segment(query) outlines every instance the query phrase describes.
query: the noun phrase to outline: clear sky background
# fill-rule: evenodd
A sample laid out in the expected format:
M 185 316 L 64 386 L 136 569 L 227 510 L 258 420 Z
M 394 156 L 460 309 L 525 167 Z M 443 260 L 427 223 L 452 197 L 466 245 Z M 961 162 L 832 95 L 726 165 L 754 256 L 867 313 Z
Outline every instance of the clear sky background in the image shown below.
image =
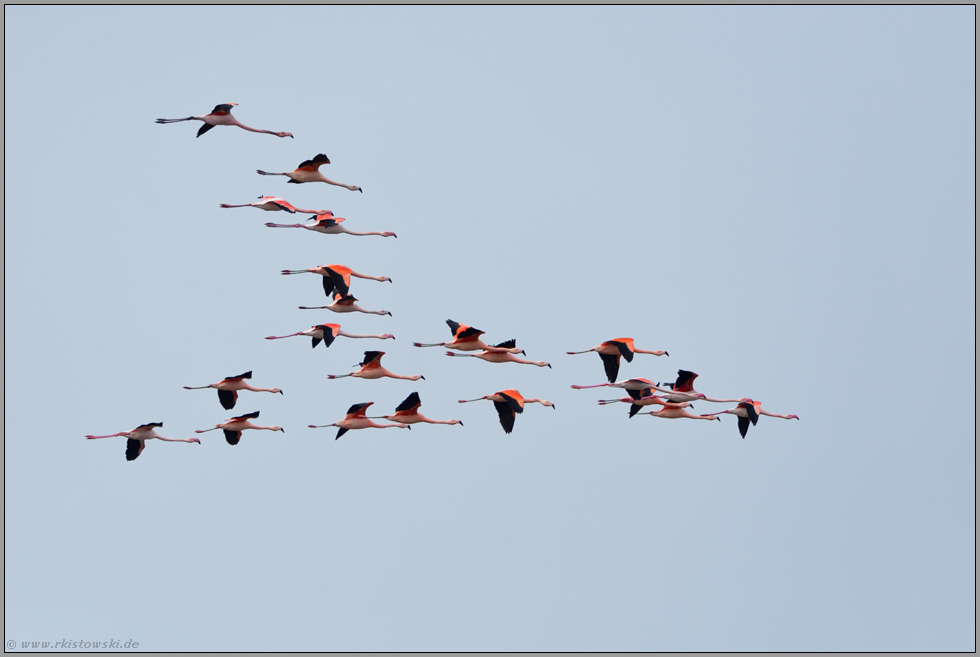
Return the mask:
M 92 8 L 19 6 L 5 8 L 5 641 L 132 640 L 151 650 L 975 650 L 975 11 L 974 7 Z M 605 380 L 598 355 L 565 356 L 622 335 L 670 357 L 638 356 L 620 375 L 669 382 L 681 368 L 698 372 L 697 389 L 711 396 L 758 398 L 770 412 L 799 414 L 800 422 L 763 417 L 743 441 L 731 416 L 716 423 L 627 416 L 627 405 L 597 406 L 620 391 L 570 389 Z M 137 462 L 124 461 L 125 439 L 84 440 L 162 420 L 164 436 L 181 438 L 253 409 L 286 433 L 247 432 L 235 448 L 213 431 L 199 445 L 150 442 Z M 480 328 L 493 343 L 509 338 L 554 369 L 453 358 L 410 343 L 449 340 L 447 317 Z M 466 425 L 347 433 L 306 427 L 339 421 L 352 403 L 370 401 L 385 414 L 416 389 L 428 416 Z M 365 307 L 390 309 L 392 318 L 297 310 L 325 302 L 318 278 L 277 272 L 331 263 L 393 278 L 394 284 L 355 280 L 352 290 Z M 295 223 L 303 216 L 219 207 L 267 194 L 346 217 L 351 230 L 395 230 L 398 239 L 266 229 L 264 221 Z M 154 119 L 204 114 L 225 101 L 247 126 L 293 132 L 294 141 L 220 126 L 196 140 L 199 122 L 156 126 Z M 556 402 L 556 410 L 531 405 L 505 436 L 490 403 L 456 404 L 507 388 Z M 323 172 L 364 192 L 256 176 L 255 170 L 286 171 L 322 151 L 333 161 Z M 185 391 L 251 369 L 254 385 L 282 387 L 284 396 L 242 392 L 235 411 L 222 410 L 213 391 Z M 327 351 L 302 339 L 265 341 L 323 321 L 360 333 L 394 333 L 396 341 L 338 339 Z M 325 379 L 352 370 L 366 349 L 383 349 L 388 368 L 426 381 Z M 734 406 L 698 403 L 700 413 Z

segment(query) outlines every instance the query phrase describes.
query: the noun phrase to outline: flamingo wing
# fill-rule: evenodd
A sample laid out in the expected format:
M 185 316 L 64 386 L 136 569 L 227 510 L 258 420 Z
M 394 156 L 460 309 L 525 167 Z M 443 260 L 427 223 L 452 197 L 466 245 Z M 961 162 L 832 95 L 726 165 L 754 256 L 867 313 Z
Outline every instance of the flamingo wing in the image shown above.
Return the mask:
M 693 382 L 698 376 L 698 374 L 688 371 L 682 370 L 678 370 L 678 376 L 673 386 L 673 390 L 677 392 L 689 392 L 693 391 Z
M 250 419 L 255 419 L 259 417 L 261 411 L 256 411 L 251 413 L 246 414 L 232 418 L 232 421 L 244 421 Z
M 199 137 L 210 130 L 216 126 L 206 123 L 204 123 L 199 129 L 197 133 L 196 137 Z
M 304 161 L 297 168 L 298 170 L 311 171 L 317 171 L 322 164 L 330 164 L 330 160 L 326 155 L 321 153 L 315 156 L 313 159 Z
M 759 415 L 756 408 L 754 404 L 746 402 L 745 403 L 741 403 L 738 405 L 746 410 L 747 419 L 751 421 L 752 425 L 756 425 L 759 419 Z
M 229 445 L 236 445 L 239 443 L 242 433 L 241 431 L 236 431 L 225 429 L 224 428 L 223 432 L 227 441 Z
M 145 441 L 129 438 L 131 439 L 127 439 L 126 450 L 126 461 L 134 461 L 141 453 L 145 446 Z
M 620 363 L 620 354 L 608 354 L 598 353 L 603 362 L 604 368 L 607 378 L 610 383 L 615 383 L 618 374 Z
M 163 427 L 163 422 L 155 422 L 153 423 L 148 423 L 138 426 L 135 431 L 148 431 L 157 428 Z
M 420 396 L 417 392 L 413 392 L 395 408 L 396 412 L 414 411 L 413 413 L 417 411 L 421 404 Z
M 367 402 L 363 403 L 358 403 L 353 405 L 348 409 L 347 414 L 348 418 L 357 417 L 366 417 L 366 413 L 369 406 L 370 406 L 375 402 Z
M 512 348 L 516 348 L 516 339 L 511 339 L 493 346 L 495 347 L 508 349 Z
M 494 401 L 493 403 L 497 411 L 500 423 L 506 434 L 510 434 L 513 429 L 515 421 L 515 411 L 507 401 Z
M 340 428 L 337 433 L 335 440 L 339 439 L 344 434 L 350 430 L 346 428 Z
M 618 349 L 627 362 L 632 362 L 633 357 L 632 340 L 624 339 L 616 339 L 609 342 Z
M 226 381 L 240 380 L 245 379 L 252 379 L 252 371 L 249 371 L 232 377 L 226 377 Z
M 330 282 L 328 284 L 328 277 L 324 277 L 323 285 L 326 294 L 329 298 L 334 288 L 344 297 L 349 293 L 349 278 L 345 277 L 343 273 L 328 266 L 327 270 Z M 330 290 L 327 289 L 329 284 Z
M 225 390 L 221 390 L 217 390 L 219 401 L 224 409 L 227 410 L 233 409 L 237 401 L 238 396 L 237 391 Z
M 750 425 L 750 420 L 748 417 L 744 417 L 738 416 L 738 428 L 742 438 L 744 439 L 747 433 L 748 429 Z
M 228 115 L 236 104 L 230 103 L 225 104 L 220 104 L 215 106 L 210 114 L 221 115 Z
M 374 366 L 375 367 L 380 367 L 380 359 L 386 353 L 379 351 L 365 351 L 363 361 L 358 364 L 362 367 Z

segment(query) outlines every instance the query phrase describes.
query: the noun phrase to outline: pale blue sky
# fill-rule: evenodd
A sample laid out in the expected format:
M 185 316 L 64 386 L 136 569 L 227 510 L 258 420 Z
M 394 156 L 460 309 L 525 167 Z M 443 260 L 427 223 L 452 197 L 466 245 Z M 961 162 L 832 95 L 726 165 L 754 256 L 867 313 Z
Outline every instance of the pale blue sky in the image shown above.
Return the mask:
M 974 7 L 84 8 L 5 8 L 5 641 L 136 640 L 147 650 L 975 650 L 975 11 Z M 763 418 L 742 441 L 731 416 L 718 423 L 626 417 L 626 407 L 595 404 L 619 392 L 569 389 L 603 380 L 599 357 L 564 355 L 622 335 L 671 357 L 638 356 L 620 375 L 671 381 L 679 367 L 700 373 L 697 389 L 713 396 L 758 398 L 769 411 L 800 414 L 800 422 Z M 215 431 L 197 445 L 150 443 L 137 462 L 124 461 L 124 441 L 83 439 L 163 420 L 162 435 L 180 438 L 252 409 L 286 433 L 249 432 L 234 449 Z M 336 212 L 352 230 L 395 230 L 398 240 L 269 230 L 262 223 L 296 218 L 218 204 L 250 202 L 263 193 Z M 318 280 L 278 272 L 332 263 L 395 279 L 393 285 L 356 280 L 352 289 L 365 307 L 391 309 L 393 317 L 332 315 L 295 308 L 323 303 Z M 450 358 L 410 342 L 448 340 L 447 317 L 481 328 L 490 342 L 511 338 L 552 370 Z M 310 430 L 339 419 L 355 401 L 388 412 L 414 389 L 429 417 L 463 419 L 465 427 L 419 426 L 410 432 Z M 198 122 L 158 126 L 153 119 L 203 114 L 225 101 L 248 126 L 293 132 L 294 141 L 219 127 L 196 140 Z M 284 171 L 322 151 L 330 156 L 329 178 L 363 186 L 365 194 L 256 176 L 255 170 Z M 505 436 L 490 403 L 456 404 L 506 388 L 556 402 L 556 411 L 532 405 Z M 222 410 L 213 392 L 182 390 L 252 369 L 255 385 L 283 387 L 284 396 L 242 393 L 235 411 Z M 358 333 L 394 333 L 396 341 L 343 340 L 311 352 L 308 340 L 264 341 L 326 320 Z M 425 374 L 425 382 L 328 380 L 379 347 L 392 371 Z M 731 406 L 695 404 L 701 413 Z

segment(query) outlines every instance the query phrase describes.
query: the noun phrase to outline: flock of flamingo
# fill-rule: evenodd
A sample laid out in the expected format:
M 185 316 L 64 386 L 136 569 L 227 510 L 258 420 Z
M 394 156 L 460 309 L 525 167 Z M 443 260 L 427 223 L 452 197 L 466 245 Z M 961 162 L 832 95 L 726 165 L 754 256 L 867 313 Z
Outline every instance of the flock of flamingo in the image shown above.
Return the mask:
M 617 338 L 583 351 L 567 351 L 571 355 L 595 352 L 601 357 L 607 382 L 593 385 L 571 385 L 573 389 L 611 387 L 626 390 L 628 397 L 598 400 L 600 406 L 621 402 L 630 404 L 628 418 L 639 414 L 671 419 L 721 420 L 721 415 L 734 415 L 742 439 L 761 416 L 799 420 L 797 415 L 765 412 L 758 401 L 750 398 L 716 399 L 694 390 L 693 383 L 699 374 L 681 369 L 674 383 L 656 383 L 642 377 L 617 381 L 622 358 L 631 363 L 635 354 L 670 356 L 666 351 L 636 349 L 632 338 Z M 446 320 L 453 337 L 449 342 L 413 343 L 415 347 L 445 347 L 447 356 L 477 358 L 492 363 L 516 363 L 551 368 L 550 363 L 519 358 L 516 354 L 527 355 L 512 339 L 491 346 L 479 339 L 485 332 L 452 320 Z M 351 430 L 374 428 L 408 428 L 419 423 L 462 425 L 460 419 L 434 420 L 420 414 L 421 398 L 413 391 L 390 415 L 367 416 L 368 410 L 375 402 L 362 402 L 351 405 L 343 419 L 326 425 L 307 425 L 311 428 L 337 427 L 336 440 Z M 324 293 L 333 302 L 323 306 L 300 306 L 299 309 L 325 309 L 337 313 L 356 312 L 392 316 L 388 310 L 366 310 L 355 303 L 359 300 L 350 294 L 351 277 L 391 283 L 390 277 L 361 274 L 339 263 L 306 269 L 281 271 L 281 275 L 314 274 L 321 276 Z M 268 227 L 302 228 L 326 234 L 374 235 L 397 238 L 394 232 L 354 232 L 341 225 L 345 220 L 328 211 L 301 209 L 278 197 L 262 196 L 255 202 L 241 205 L 221 204 L 222 208 L 252 207 L 264 210 L 316 215 L 309 224 L 264 224 Z M 526 398 L 513 388 L 458 403 L 492 400 L 504 433 L 511 434 L 517 415 L 523 413 L 526 404 L 536 403 L 555 409 L 555 405 L 546 399 Z M 147 440 L 201 444 L 198 437 L 181 439 L 164 437 L 155 432 L 163 422 L 150 422 L 130 430 L 106 435 L 86 435 L 87 439 L 126 437 L 126 460 L 133 461 L 142 453 Z M 292 133 L 255 129 L 242 124 L 230 113 L 237 103 L 218 104 L 209 114 L 173 119 L 157 119 L 155 123 L 162 124 L 196 120 L 202 122 L 197 138 L 217 126 L 236 126 L 248 131 L 292 138 Z M 240 391 L 282 393 L 281 389 L 250 386 L 252 370 L 205 386 L 184 386 L 185 390 L 216 389 L 221 406 L 226 410 L 234 409 Z M 286 176 L 289 183 L 321 182 L 363 193 L 362 187 L 335 182 L 319 172 L 320 167 L 331 162 L 325 154 L 319 154 L 290 172 L 272 173 L 257 169 L 259 175 Z M 314 348 L 322 342 L 326 349 L 339 337 L 362 339 L 395 339 L 392 334 L 360 335 L 342 331 L 339 324 L 325 323 L 287 335 L 266 337 L 269 341 L 302 336 L 310 337 Z M 394 374 L 380 364 L 384 351 L 366 351 L 357 371 L 327 375 L 328 380 L 349 377 L 368 379 L 390 378 L 417 381 L 424 376 Z M 261 412 L 255 410 L 194 433 L 200 434 L 221 428 L 229 445 L 238 445 L 244 430 L 284 431 L 282 427 L 252 424 Z M 737 404 L 732 408 L 705 414 L 694 414 L 688 410 L 695 401 Z M 644 414 L 639 411 L 645 406 L 659 407 Z M 388 420 L 388 424 L 373 421 Z

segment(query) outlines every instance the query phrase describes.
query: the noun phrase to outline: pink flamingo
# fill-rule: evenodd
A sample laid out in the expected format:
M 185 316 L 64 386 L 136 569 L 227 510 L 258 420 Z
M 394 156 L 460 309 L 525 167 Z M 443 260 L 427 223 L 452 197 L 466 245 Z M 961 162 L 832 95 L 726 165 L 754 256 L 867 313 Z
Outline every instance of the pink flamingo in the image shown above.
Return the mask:
M 233 377 L 227 377 L 219 382 L 199 387 L 184 386 L 184 389 L 192 390 L 195 389 L 217 389 L 219 401 L 224 409 L 228 410 L 233 409 L 237 401 L 239 390 L 245 390 L 259 392 L 266 392 L 282 394 L 281 390 L 277 388 L 265 388 L 253 387 L 244 380 L 252 378 L 252 371 L 247 372 Z
M 656 350 L 647 350 L 635 349 L 633 338 L 618 338 L 613 340 L 606 341 L 591 349 L 577 352 L 568 351 L 567 354 L 572 355 L 593 352 L 597 352 L 601 357 L 608 380 L 611 383 L 615 381 L 618 374 L 621 356 L 625 358 L 627 362 L 632 362 L 634 353 L 650 354 L 658 356 L 669 355 L 666 351 Z
M 670 419 L 677 419 L 684 418 L 704 420 L 716 420 L 720 421 L 720 418 L 712 415 L 699 415 L 690 413 L 680 404 L 670 404 L 658 410 L 640 414 Z
M 741 436 L 744 440 L 750 425 L 756 425 L 760 416 L 763 415 L 785 419 L 795 419 L 800 420 L 798 416 L 794 414 L 783 415 L 770 413 L 762 410 L 760 401 L 753 400 L 750 398 L 742 398 L 735 408 L 719 411 L 709 415 L 732 414 L 738 418 L 738 428 Z
M 397 406 L 395 414 L 386 416 L 377 417 L 371 419 L 383 419 L 408 425 L 419 423 L 427 423 L 452 425 L 459 424 L 461 427 L 463 424 L 460 420 L 452 419 L 444 421 L 433 420 L 422 415 L 418 412 L 421 402 L 418 392 L 413 392 L 402 402 Z
M 334 295 L 334 302 L 329 305 L 314 307 L 299 306 L 299 309 L 326 309 L 334 312 L 341 313 L 358 312 L 370 314 L 385 315 L 392 316 L 392 312 L 385 310 L 366 310 L 356 304 L 357 298 L 351 295 L 341 296 L 339 293 Z
M 345 227 L 340 225 L 346 219 L 338 217 L 334 217 L 331 212 L 327 212 L 316 217 L 314 222 L 306 224 L 286 224 L 266 223 L 265 226 L 270 227 L 283 227 L 302 228 L 324 234 L 346 234 L 358 236 L 362 236 L 377 235 L 385 237 L 398 237 L 394 232 L 386 231 L 376 232 L 378 231 L 358 232 L 349 230 Z
M 677 403 L 666 401 L 661 397 L 653 394 L 653 388 L 647 388 L 642 390 L 627 389 L 628 397 L 598 401 L 598 405 L 606 405 L 619 402 L 630 403 L 629 417 L 631 418 L 635 416 L 643 406 L 653 405 L 657 405 L 674 408 L 685 408 L 691 405 L 687 402 Z
M 279 339 L 298 336 L 308 336 L 312 337 L 312 347 L 314 348 L 323 340 L 325 347 L 329 347 L 338 336 L 361 339 L 365 338 L 388 339 L 393 339 L 396 337 L 390 334 L 370 335 L 365 335 L 353 334 L 342 331 L 339 324 L 323 324 L 314 326 L 310 329 L 283 336 L 269 336 L 264 339 L 268 340 Z
M 522 413 L 525 405 L 529 403 L 538 403 L 554 409 L 555 405 L 551 402 L 546 400 L 524 398 L 517 390 L 509 389 L 472 400 L 458 400 L 458 403 L 466 403 L 484 400 L 492 401 L 497 411 L 500 423 L 506 433 L 510 434 L 513 430 L 516 414 Z
M 665 393 L 663 397 L 668 400 L 674 402 L 688 402 L 700 400 L 716 403 L 735 402 L 742 401 L 739 399 L 721 399 L 711 398 L 697 391 L 693 387 L 693 382 L 699 375 L 693 372 L 682 370 L 678 370 L 678 376 L 675 382 L 665 384 L 662 388 L 659 383 L 653 386 L 655 390 Z
M 354 271 L 348 267 L 338 264 L 332 264 L 300 270 L 282 270 L 281 275 L 291 275 L 308 273 L 317 274 L 322 277 L 322 283 L 325 295 L 329 298 L 335 291 L 345 297 L 349 292 L 351 276 L 382 282 L 393 282 L 388 276 L 377 276 L 365 275 Z
M 337 440 L 348 431 L 369 428 L 403 428 L 412 429 L 406 424 L 399 423 L 389 424 L 379 424 L 366 417 L 367 409 L 375 402 L 366 402 L 352 405 L 349 409 L 344 419 L 328 425 L 307 425 L 311 428 L 315 428 L 338 427 L 339 429 L 335 438 Z
M 486 332 L 459 323 L 450 319 L 445 321 L 450 328 L 454 337 L 451 342 L 435 343 L 413 343 L 415 347 L 444 347 L 461 351 L 475 351 L 479 350 L 515 353 L 525 353 L 515 346 L 507 348 L 489 346 L 482 342 L 478 337 Z
M 231 113 L 232 108 L 238 104 L 236 103 L 217 104 L 210 114 L 205 115 L 193 116 L 177 119 L 156 119 L 156 123 L 163 124 L 194 120 L 199 120 L 204 122 L 196 135 L 199 137 L 214 127 L 220 125 L 230 125 L 237 126 L 245 130 L 260 133 L 271 134 L 281 138 L 286 137 L 294 137 L 290 132 L 276 132 L 251 128 L 239 122 Z
M 542 361 L 535 361 L 523 359 L 517 357 L 511 353 L 504 351 L 485 351 L 475 354 L 457 354 L 447 350 L 446 355 L 453 357 L 471 357 L 478 358 L 491 363 L 502 363 L 511 362 L 523 364 L 531 364 L 540 367 L 545 367 L 552 368 L 549 363 Z M 516 348 L 516 340 L 512 339 L 493 346 L 496 349 L 505 349 Z M 520 353 L 524 354 L 523 349 Z
M 200 440 L 196 438 L 180 439 L 167 438 L 157 434 L 154 429 L 163 426 L 161 422 L 143 424 L 131 431 L 126 431 L 108 435 L 97 436 L 95 435 L 86 435 L 85 439 L 99 439 L 117 437 L 122 436 L 127 438 L 126 453 L 126 461 L 134 461 L 142 452 L 145 446 L 145 440 L 156 439 L 167 442 L 175 442 L 196 443 L 200 444 Z
M 213 428 L 204 430 L 196 430 L 195 433 L 203 433 L 217 429 L 222 429 L 228 444 L 236 446 L 239 442 L 243 431 L 248 429 L 277 431 L 284 433 L 284 429 L 278 426 L 263 426 L 252 424 L 247 420 L 258 418 L 260 414 L 259 410 L 251 413 L 235 417 L 214 426 Z
M 294 171 L 281 173 L 270 173 L 257 169 L 257 173 L 261 175 L 279 175 L 289 177 L 289 183 L 296 183 L 323 182 L 331 185 L 340 186 L 352 191 L 364 192 L 360 187 L 336 182 L 329 179 L 319 172 L 319 168 L 324 164 L 330 164 L 330 159 L 323 153 L 316 155 L 313 159 L 303 161 Z
M 602 387 L 613 387 L 628 390 L 643 390 L 655 387 L 657 384 L 645 378 L 633 378 L 617 382 L 592 385 L 570 385 L 574 389 L 586 389 Z
M 421 375 L 398 375 L 393 373 L 381 366 L 381 359 L 385 352 L 377 351 L 365 351 L 363 360 L 359 364 L 361 369 L 353 373 L 340 375 L 326 375 L 329 380 L 347 377 L 352 377 L 366 379 L 378 379 L 386 377 L 396 379 L 415 381 L 426 378 Z
M 258 201 L 253 203 L 237 205 L 227 204 L 222 203 L 219 207 L 227 209 L 229 208 L 254 207 L 266 211 L 285 211 L 292 214 L 297 212 L 311 214 L 327 214 L 329 211 L 321 210 L 312 210 L 297 208 L 282 198 L 270 196 L 260 196 Z

